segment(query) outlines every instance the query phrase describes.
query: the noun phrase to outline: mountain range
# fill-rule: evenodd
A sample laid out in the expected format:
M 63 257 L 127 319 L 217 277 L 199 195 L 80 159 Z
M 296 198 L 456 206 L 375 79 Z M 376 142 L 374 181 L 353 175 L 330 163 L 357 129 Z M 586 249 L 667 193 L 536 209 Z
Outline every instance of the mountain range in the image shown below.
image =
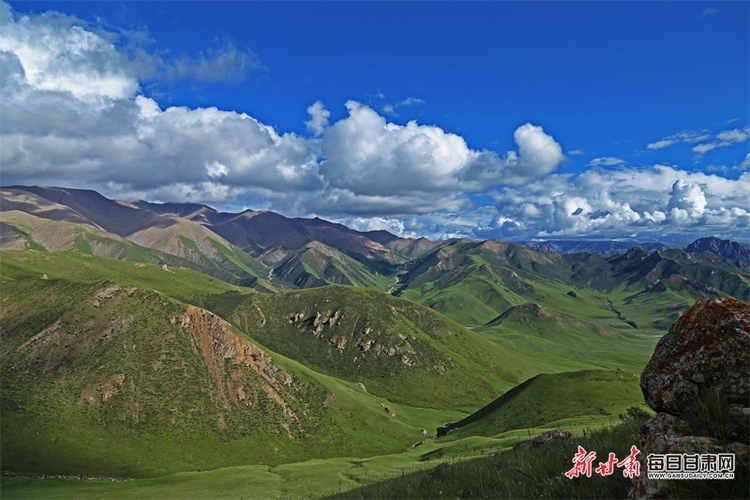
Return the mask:
M 473 248 L 478 245 L 510 265 L 534 272 L 546 265 L 545 273 L 551 273 L 550 262 L 571 262 L 569 258 L 557 259 L 554 254 L 593 253 L 610 257 L 633 247 L 625 242 L 552 241 L 531 245 L 531 252 L 514 243 L 472 242 L 465 240 L 433 241 L 422 238 L 402 238 L 385 231 L 358 232 L 343 225 L 319 219 L 288 218 L 272 212 L 246 210 L 237 214 L 219 212 L 205 205 L 116 201 L 108 199 L 93 191 L 64 188 L 15 186 L 0 189 L 0 248 L 15 249 L 27 248 L 80 251 L 104 257 L 189 267 L 232 283 L 250 286 L 262 291 L 315 287 L 327 284 L 345 284 L 404 292 L 413 284 L 416 273 L 430 261 L 436 262 L 460 248 L 457 259 L 467 252 L 482 252 Z M 703 237 L 687 246 L 684 252 L 713 255 L 750 265 L 750 249 L 739 243 Z M 667 244 L 640 244 L 644 250 L 677 256 Z M 570 270 L 557 270 L 557 277 L 570 276 Z M 534 264 L 525 268 L 521 261 Z
M 239 466 L 277 468 L 314 459 L 334 462 L 342 457 L 387 456 L 390 462 L 425 468 L 435 459 L 482 446 L 494 451 L 512 445 L 526 435 L 558 426 L 577 430 L 642 403 L 636 379 L 665 330 L 700 297 L 733 297 L 750 302 L 748 248 L 738 243 L 704 237 L 683 249 L 631 247 L 620 253 L 564 252 L 562 247 L 460 239 L 444 241 L 400 237 L 384 231 L 361 232 L 319 219 L 298 219 L 260 210 L 229 214 L 199 204 L 161 204 L 110 200 L 91 190 L 16 186 L 0 189 L 0 408 L 3 415 L 0 452 L 4 472 L 125 478 L 153 478 Z M 287 466 L 305 478 L 307 466 Z M 4 483 L 24 488 L 29 484 L 5 478 Z M 524 420 L 533 406 L 534 421 Z M 141 496 L 159 496 L 147 488 Z

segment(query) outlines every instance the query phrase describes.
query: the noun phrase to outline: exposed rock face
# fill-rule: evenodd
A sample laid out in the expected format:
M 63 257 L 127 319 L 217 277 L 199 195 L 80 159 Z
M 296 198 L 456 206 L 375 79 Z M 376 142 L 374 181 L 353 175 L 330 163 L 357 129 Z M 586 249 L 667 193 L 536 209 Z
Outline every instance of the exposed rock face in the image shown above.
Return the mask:
M 647 404 L 658 413 L 641 427 L 641 441 L 643 457 L 653 454 L 682 453 L 736 453 L 737 467 L 747 467 L 748 458 L 747 431 L 750 412 L 750 304 L 733 299 L 698 299 L 694 306 L 675 323 L 669 331 L 658 343 L 650 361 L 642 373 L 640 384 Z M 645 473 L 635 479 L 629 497 L 637 499 L 664 498 L 669 496 L 669 481 L 648 479 Z M 718 408 L 722 404 L 728 404 L 728 410 L 722 417 L 722 422 L 713 426 L 720 426 L 722 440 L 711 428 L 711 422 L 699 426 L 695 408 Z M 717 401 L 708 401 L 706 394 L 717 394 Z
M 390 357 L 399 355 L 402 364 L 408 367 L 414 367 L 419 364 L 414 358 L 418 355 L 404 335 L 399 335 L 399 340 L 383 336 L 381 332 L 377 332 L 368 326 L 362 328 L 358 337 L 351 335 L 351 339 L 340 330 L 336 331 L 333 327 L 339 326 L 344 318 L 343 313 L 339 310 L 329 310 L 325 313 L 315 312 L 314 316 L 303 312 L 295 313 L 287 316 L 287 323 L 296 325 L 299 330 L 311 333 L 314 337 L 325 340 L 340 352 L 344 352 L 349 341 L 358 348 L 361 354 L 371 352 L 377 355 L 382 353 Z
M 292 399 L 287 388 L 292 388 L 294 380 L 292 376 L 279 367 L 268 354 L 251 341 L 234 333 L 228 323 L 214 313 L 189 304 L 186 312 L 179 320 L 182 327 L 190 332 L 195 345 L 205 362 L 214 384 L 216 394 L 226 411 L 230 411 L 234 400 L 245 406 L 253 405 L 247 393 L 246 378 L 238 366 L 245 366 L 260 375 L 264 382 L 260 387 L 267 397 L 282 408 L 284 414 L 297 429 L 300 435 L 305 432 L 299 419 L 290 405 Z M 282 423 L 291 440 L 296 438 L 287 423 Z M 224 415 L 218 420 L 221 427 L 225 426 Z M 179 318 L 174 318 L 175 324 Z M 224 375 L 229 371 L 229 376 Z

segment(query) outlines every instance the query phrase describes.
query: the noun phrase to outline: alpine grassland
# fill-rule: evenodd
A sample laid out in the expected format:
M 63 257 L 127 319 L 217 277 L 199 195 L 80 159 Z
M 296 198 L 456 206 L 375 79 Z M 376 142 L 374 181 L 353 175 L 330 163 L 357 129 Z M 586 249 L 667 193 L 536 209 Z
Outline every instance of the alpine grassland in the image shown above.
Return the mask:
M 631 454 L 631 446 L 637 443 L 639 428 L 647 415 L 643 410 L 636 409 L 622 414 L 621 422 L 596 429 L 584 428 L 582 432 L 567 438 L 555 440 L 537 448 L 508 450 L 475 459 L 450 461 L 426 471 L 415 472 L 350 490 L 340 492 L 327 498 L 422 498 L 426 499 L 453 498 L 627 498 L 631 483 L 630 478 L 624 476 L 621 468 L 616 468 L 611 475 L 604 476 L 594 473 L 589 477 L 583 476 L 568 478 L 565 473 L 573 468 L 573 458 L 581 446 L 588 452 L 595 451 L 597 459 L 593 466 L 606 461 L 609 453 L 614 453 L 619 460 Z
M 148 269 L 121 262 L 106 272 L 106 281 L 96 268 L 110 263 L 95 257 L 61 253 L 32 255 L 20 252 L 17 259 L 3 254 L 2 387 L 2 465 L 12 471 L 127 477 L 155 476 L 185 470 L 202 470 L 245 463 L 277 464 L 306 458 L 357 455 L 363 456 L 401 450 L 420 438 L 422 428 L 459 415 L 455 410 L 423 409 L 415 405 L 390 403 L 356 384 L 327 376 L 267 349 L 209 311 L 181 302 L 169 295 L 210 303 L 211 292 L 236 288 L 189 270 L 174 271 L 152 266 Z
M 510 388 L 535 373 L 535 366 L 521 352 L 505 348 L 422 306 L 372 290 L 340 286 L 327 287 L 268 295 L 242 295 L 232 292 L 214 297 L 208 307 L 238 326 L 273 351 L 298 361 L 320 372 L 351 382 L 362 384 L 367 392 L 404 404 L 434 408 L 449 407 L 468 412 L 476 408 L 477 402 L 490 400 L 500 391 Z
M 546 255 L 518 245 L 459 240 L 408 251 L 412 258 L 374 246 L 379 262 L 313 240 L 285 249 L 296 236 L 254 250 L 256 256 L 220 239 L 166 238 L 173 254 L 69 225 L 53 227 L 71 237 L 69 251 L 48 251 L 30 235 L 48 236 L 36 220 L 28 228 L 14 219 L 13 231 L 26 249 L 0 251 L 0 455 L 3 473 L 0 484 L 2 498 L 317 498 L 331 494 L 346 498 L 567 497 L 622 497 L 628 492 L 622 475 L 566 479 L 577 446 L 625 457 L 634 441 L 643 400 L 637 379 L 665 328 L 701 294 L 746 294 L 748 272 L 718 258 L 633 252 L 619 257 Z M 546 432 L 563 429 L 573 435 L 538 448 L 512 448 Z M 692 278 L 674 278 L 683 267 Z M 706 409 L 706 423 L 720 417 Z M 696 284 L 703 275 L 709 288 Z
M 515 429 L 557 426 L 564 427 L 575 419 L 591 422 L 597 419 L 622 413 L 642 400 L 638 377 L 631 372 L 623 371 L 587 370 L 554 374 L 540 374 L 517 386 L 461 421 L 446 424 L 447 439 L 471 436 L 492 436 Z
M 373 269 L 336 249 L 318 242 L 309 242 L 283 260 L 274 270 L 273 279 L 289 284 L 289 288 L 306 288 L 323 286 L 330 283 L 336 284 L 353 285 L 384 290 L 391 280 Z

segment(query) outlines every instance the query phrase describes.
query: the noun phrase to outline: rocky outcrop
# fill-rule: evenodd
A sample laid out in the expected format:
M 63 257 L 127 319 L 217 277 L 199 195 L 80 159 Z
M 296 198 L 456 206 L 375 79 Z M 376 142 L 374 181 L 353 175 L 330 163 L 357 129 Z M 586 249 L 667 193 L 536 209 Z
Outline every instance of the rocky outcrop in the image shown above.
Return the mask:
M 644 459 L 650 454 L 687 453 L 735 453 L 737 467 L 748 467 L 748 419 L 750 415 L 750 304 L 738 300 L 712 298 L 698 300 L 694 306 L 678 320 L 656 346 L 654 354 L 642 374 L 640 383 L 646 403 L 657 413 L 641 427 L 641 446 Z M 670 497 L 670 481 L 648 479 L 645 473 L 635 479 L 629 497 L 636 499 Z
M 294 380 L 292 376 L 275 363 L 271 357 L 257 345 L 248 339 L 234 333 L 228 323 L 212 312 L 189 304 L 185 314 L 171 319 L 174 325 L 178 322 L 182 327 L 190 332 L 194 345 L 203 358 L 214 385 L 214 392 L 227 413 L 235 403 L 247 407 L 254 405 L 247 392 L 258 384 L 266 398 L 277 404 L 283 411 L 284 416 L 296 427 L 300 435 L 305 432 L 298 417 L 292 409 L 293 398 Z M 249 380 L 240 368 L 244 366 L 261 377 L 263 382 Z M 291 440 L 295 438 L 287 423 L 282 423 Z M 218 420 L 222 428 L 226 425 L 223 413 Z
M 352 345 L 356 347 L 360 352 L 357 357 L 369 352 L 377 355 L 384 354 L 390 357 L 399 356 L 402 364 L 408 367 L 415 367 L 418 363 L 414 358 L 417 354 L 403 334 L 398 334 L 399 340 L 384 335 L 380 332 L 374 331 L 370 326 L 364 326 L 358 334 L 360 335 L 343 333 L 341 329 L 332 328 L 340 325 L 344 317 L 340 310 L 329 310 L 325 312 L 316 312 L 312 315 L 304 312 L 295 313 L 287 316 L 287 323 L 295 325 L 302 332 L 308 332 L 318 339 L 325 340 L 343 354 L 350 340 Z

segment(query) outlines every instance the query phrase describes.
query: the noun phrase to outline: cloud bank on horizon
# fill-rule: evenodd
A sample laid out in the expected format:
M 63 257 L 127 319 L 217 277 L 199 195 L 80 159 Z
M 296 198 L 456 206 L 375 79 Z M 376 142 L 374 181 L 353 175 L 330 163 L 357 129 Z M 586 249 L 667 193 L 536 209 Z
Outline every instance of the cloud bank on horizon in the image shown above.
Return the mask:
M 715 166 L 714 173 L 667 164 L 633 165 L 622 158 L 604 155 L 591 159 L 581 172 L 560 172 L 571 155 L 583 155 L 579 148 L 565 155 L 561 144 L 541 126 L 529 121 L 508 132 L 516 147 L 502 152 L 471 148 L 463 136 L 414 120 L 398 125 L 386 117 L 427 102 L 413 97 L 379 111 L 374 106 L 353 99 L 345 102 L 346 115 L 331 122 L 331 112 L 320 99 L 309 104 L 305 134 L 281 131 L 245 113 L 209 107 L 161 106 L 158 96 L 148 96 L 143 87 L 149 78 L 239 81 L 262 64 L 256 55 L 230 42 L 191 58 L 166 59 L 143 48 L 114 43 L 118 35 L 65 14 L 17 15 L 7 3 L 0 3 L 0 114 L 2 118 L 0 158 L 3 185 L 35 184 L 90 188 L 120 199 L 205 203 L 221 209 L 268 209 L 292 216 L 320 216 L 362 230 L 385 229 L 403 236 L 456 237 L 511 239 L 593 237 L 685 239 L 712 234 L 747 240 L 750 228 L 750 153 L 733 165 Z M 681 131 L 639 147 L 644 150 L 659 151 L 686 142 L 698 157 L 718 148 L 749 142 L 750 126 L 715 131 Z M 732 170 L 736 175 L 719 175 Z

